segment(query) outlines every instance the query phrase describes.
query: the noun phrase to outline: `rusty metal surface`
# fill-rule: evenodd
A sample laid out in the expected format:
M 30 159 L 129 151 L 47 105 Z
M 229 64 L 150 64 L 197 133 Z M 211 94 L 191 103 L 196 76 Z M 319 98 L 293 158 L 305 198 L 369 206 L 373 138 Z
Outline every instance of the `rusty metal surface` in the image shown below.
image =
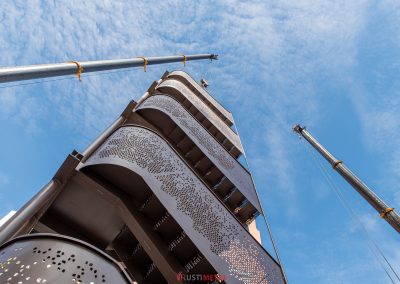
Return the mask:
M 167 142 L 151 130 L 137 126 L 124 126 L 115 131 L 106 141 L 85 163 L 85 167 L 92 165 L 111 164 L 125 167 L 140 175 L 161 202 L 219 274 L 228 275 L 228 283 L 284 283 L 280 267 L 273 259 L 249 233 L 205 186 L 190 169 Z M 136 189 L 132 184 L 132 190 Z
M 233 123 L 233 119 L 232 114 L 228 111 L 217 101 L 205 90 L 193 79 L 190 75 L 183 71 L 172 71 L 169 75 L 169 76 L 174 75 L 182 77 L 188 81 L 196 90 L 210 102 L 214 105 L 216 109 L 222 113 L 231 123 Z
M 260 205 L 250 175 L 237 160 L 232 157 L 225 149 L 191 114 L 178 102 L 172 97 L 164 95 L 158 95 L 147 98 L 136 110 L 147 109 L 156 109 L 168 115 L 192 140 L 203 152 L 221 171 L 240 191 L 251 203 L 259 212 L 261 212 Z
M 4 284 L 45 283 L 77 283 L 86 284 L 95 283 L 104 284 L 108 283 L 115 284 L 132 283 L 132 281 L 115 261 L 105 254 L 92 246 L 72 238 L 66 237 L 60 235 L 44 234 L 33 234 L 20 237 L 0 247 L 0 283 Z
M 199 98 L 185 85 L 181 82 L 175 79 L 166 79 L 157 86 L 157 88 L 167 87 L 172 88 L 176 90 L 180 93 L 196 107 L 216 128 L 241 152 L 244 153 L 244 152 L 239 136 L 227 125 Z

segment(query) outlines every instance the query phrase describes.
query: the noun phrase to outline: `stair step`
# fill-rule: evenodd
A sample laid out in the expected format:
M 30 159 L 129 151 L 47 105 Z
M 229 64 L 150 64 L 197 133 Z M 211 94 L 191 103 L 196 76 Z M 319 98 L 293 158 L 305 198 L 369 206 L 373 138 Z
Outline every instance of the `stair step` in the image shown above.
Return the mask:
M 148 205 L 155 197 L 154 193 L 153 195 L 152 193 L 144 202 L 139 208 L 139 211 L 143 211 Z
M 186 272 L 187 273 L 192 271 L 204 258 L 202 255 L 198 254 L 194 257 L 189 261 L 188 261 L 184 267 L 184 268 Z
M 185 137 L 183 136 L 186 136 L 178 126 L 176 126 L 167 136 L 172 142 L 176 144 L 177 143 Z
M 212 165 L 211 161 L 208 159 L 209 158 L 205 156 L 195 164 L 194 167 L 200 171 L 200 173 L 204 175 L 207 171 Z
M 157 221 L 153 227 L 153 230 L 158 233 L 165 242 L 168 243 L 172 242 L 176 237 L 182 229 L 180 227 L 176 221 L 168 214 L 170 213 L 167 213 Z
M 189 150 L 193 148 L 194 144 L 191 140 L 186 134 L 176 145 L 183 153 L 187 153 Z
M 143 249 L 141 244 L 139 242 L 135 247 L 131 254 L 131 257 L 134 257 L 139 252 Z
M 224 203 L 228 202 L 229 199 L 236 193 L 237 189 L 235 186 L 223 199 Z
M 237 214 L 238 213 L 244 208 L 248 205 L 250 205 L 250 202 L 245 198 L 234 210 L 234 212 Z
M 184 264 L 191 260 L 198 252 L 197 248 L 195 246 L 189 238 L 185 236 L 185 237 L 181 238 L 175 243 L 173 248 L 172 251 L 173 253 L 179 261 L 180 263 Z
M 187 159 L 191 162 L 194 163 L 200 160 L 204 155 L 202 151 L 195 145 L 194 145 L 192 149 L 191 149 L 184 155 L 186 159 Z
M 148 268 L 144 278 L 147 279 L 152 272 L 156 269 L 156 265 L 153 263 L 151 263 L 151 264 Z
M 223 183 L 227 180 L 226 176 L 223 176 L 218 183 L 214 185 L 213 190 L 217 190 L 220 186 L 222 186 Z
M 153 227 L 153 231 L 157 231 L 161 226 L 170 216 L 170 215 L 167 211 L 166 213 Z
M 186 234 L 183 230 L 181 233 L 181 234 L 168 245 L 168 249 L 171 251 L 175 251 L 174 250 L 182 241 L 184 239 L 188 236 Z
M 167 282 L 159 270 L 156 266 L 149 266 L 148 270 L 143 280 L 143 281 L 139 282 L 142 284 L 166 284 Z
M 211 182 L 213 184 L 219 183 L 219 182 L 224 175 L 217 167 L 214 166 L 205 174 L 205 178 Z

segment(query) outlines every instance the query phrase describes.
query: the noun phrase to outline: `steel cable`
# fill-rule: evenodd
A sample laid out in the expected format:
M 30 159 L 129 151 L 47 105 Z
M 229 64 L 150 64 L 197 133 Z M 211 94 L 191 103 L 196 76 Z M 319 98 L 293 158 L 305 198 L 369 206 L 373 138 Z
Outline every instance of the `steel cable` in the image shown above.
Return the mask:
M 327 182 L 329 187 L 333 190 L 354 221 L 360 225 L 364 234 L 368 241 L 368 246 L 371 252 L 384 270 L 386 274 L 390 279 L 392 283 L 395 283 L 382 261 L 374 250 L 373 247 L 376 249 L 387 264 L 392 272 L 400 282 L 400 279 L 398 275 L 391 264 L 383 253 L 379 246 L 377 244 L 372 238 L 368 232 L 358 216 L 351 207 L 340 190 L 339 188 L 333 180 L 332 175 L 328 173 L 326 169 L 318 159 L 313 151 L 306 145 L 304 140 L 300 138 L 304 144 L 307 151 L 312 157 L 315 164 L 319 169 Z

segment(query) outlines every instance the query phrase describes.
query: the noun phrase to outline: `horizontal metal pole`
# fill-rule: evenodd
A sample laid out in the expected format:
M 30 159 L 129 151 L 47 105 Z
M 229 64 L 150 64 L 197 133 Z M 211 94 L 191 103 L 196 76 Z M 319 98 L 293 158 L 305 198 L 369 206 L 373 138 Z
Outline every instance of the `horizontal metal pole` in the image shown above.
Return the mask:
M 325 148 L 303 127 L 299 125 L 294 125 L 293 130 L 304 138 L 331 164 L 333 169 L 337 171 L 370 205 L 398 232 L 400 233 L 400 216 L 382 200 L 365 184 L 341 161 L 337 159 Z
M 21 66 L 0 68 L 0 83 L 4 83 L 18 81 L 42 78 L 61 76 L 77 74 L 78 72 L 78 64 L 71 62 L 64 62 L 66 63 L 61 63 L 38 65 Z M 83 61 L 78 63 L 83 69 L 82 73 L 94 72 L 136 67 L 144 67 L 144 59 L 137 56 L 136 58 L 126 59 L 107 60 L 95 61 Z M 215 54 L 200 54 L 196 55 L 186 55 L 155 57 L 145 57 L 146 61 L 146 65 L 166 64 L 167 63 L 180 62 L 198 60 L 207 59 L 214 60 L 219 57 Z

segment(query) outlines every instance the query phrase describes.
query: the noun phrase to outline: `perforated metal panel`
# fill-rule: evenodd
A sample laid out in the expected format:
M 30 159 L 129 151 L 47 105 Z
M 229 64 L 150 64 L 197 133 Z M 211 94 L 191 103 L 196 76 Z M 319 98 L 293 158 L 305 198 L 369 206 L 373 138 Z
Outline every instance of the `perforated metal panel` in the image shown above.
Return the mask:
M 169 145 L 157 134 L 147 129 L 136 126 L 124 126 L 113 133 L 106 141 L 87 161 L 84 166 L 107 164 L 112 164 L 128 168 L 141 176 L 153 192 L 211 264 L 217 272 L 223 275 L 228 275 L 228 283 L 284 283 L 279 266 L 263 248 L 250 235 L 197 177 Z M 134 183 L 131 190 L 135 190 Z
M 192 140 L 203 152 L 242 193 L 253 205 L 260 213 L 261 211 L 257 196 L 250 175 L 225 149 L 222 145 L 215 140 L 215 139 L 181 104 L 171 97 L 163 95 L 157 95 L 148 98 L 143 102 L 137 110 L 149 108 L 161 111 L 169 116 Z
M 91 246 L 79 241 L 57 235 L 33 234 L 24 236 L 14 240 L 0 248 L 0 283 L 4 284 L 47 283 L 61 283 L 66 284 L 70 283 L 93 284 L 114 284 L 133 283 L 123 271 L 122 273 L 122 269 L 107 256 Z
M 181 93 L 185 97 L 217 128 L 239 151 L 244 152 L 238 135 L 234 133 L 232 129 L 227 126 L 207 105 L 194 94 L 191 90 L 178 80 L 172 79 L 167 79 L 158 85 L 157 88 L 164 87 L 168 87 L 173 88 Z
M 224 115 L 232 123 L 233 123 L 233 119 L 232 114 L 228 111 L 205 90 L 197 84 L 197 83 L 191 76 L 186 73 L 182 71 L 172 71 L 168 76 L 175 75 L 179 76 L 185 79 L 204 97 L 211 103 L 212 103 L 214 107 Z

